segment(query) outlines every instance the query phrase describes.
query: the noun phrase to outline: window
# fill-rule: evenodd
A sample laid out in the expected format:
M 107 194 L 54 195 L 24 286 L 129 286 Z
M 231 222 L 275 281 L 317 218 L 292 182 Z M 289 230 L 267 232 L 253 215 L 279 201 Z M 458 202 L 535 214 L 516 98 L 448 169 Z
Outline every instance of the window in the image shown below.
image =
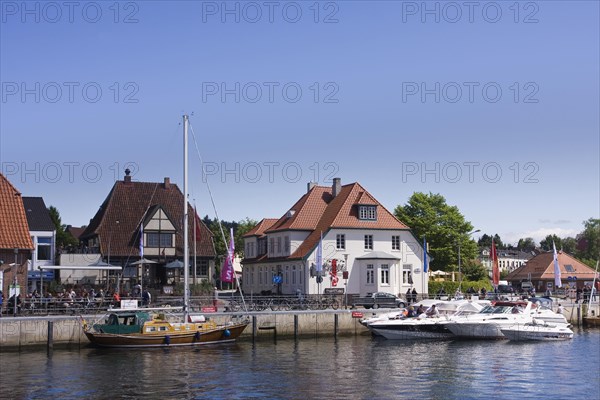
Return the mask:
M 289 266 L 286 266 L 285 275 L 285 285 L 288 285 L 289 283 Z
M 364 220 L 376 220 L 377 218 L 376 206 L 372 205 L 368 206 L 362 205 L 363 206 L 359 206 L 359 219 Z
M 337 234 L 336 237 L 336 249 L 340 250 L 344 250 L 346 249 L 345 242 L 345 234 Z
M 381 267 L 381 278 L 380 283 L 384 285 L 389 285 L 390 281 L 390 270 L 389 265 L 385 264 L 382 264 Z
M 367 250 L 373 250 L 373 235 L 365 235 L 364 238 L 364 249 Z
M 290 253 L 290 238 L 289 236 L 285 236 L 285 242 L 284 240 L 285 246 L 285 253 L 288 254 Z
M 373 285 L 374 283 L 374 265 L 372 264 L 367 264 L 366 269 L 367 275 L 366 280 L 366 284 L 369 285 Z
M 156 248 L 160 247 L 162 248 L 169 247 L 173 247 L 173 235 L 170 233 L 148 232 L 146 235 L 147 242 L 145 246 L 147 247 Z
M 400 237 L 399 235 L 397 236 L 392 236 L 392 250 L 400 250 Z
M 412 264 L 404 264 L 403 267 L 403 274 L 402 283 L 405 284 L 411 284 L 412 276 L 411 278 Z
M 282 250 L 282 239 L 281 237 L 277 237 L 277 254 L 280 254 Z
M 209 266 L 209 261 L 204 259 L 197 261 L 197 275 L 202 276 L 208 276 Z
M 273 255 L 275 250 L 274 247 L 274 242 L 275 244 L 274 238 L 270 238 L 269 241 L 269 255 Z
M 294 266 L 296 265 L 292 266 L 292 285 L 295 285 L 296 283 L 296 266 Z
M 569 272 L 575 272 L 575 271 L 572 265 L 568 264 L 566 265 L 564 265 L 566 271 Z
M 299 268 L 299 284 L 302 285 L 303 283 L 303 277 L 304 271 L 302 266 L 300 267 Z
M 52 257 L 51 246 L 52 239 L 48 237 L 39 237 L 37 240 L 38 243 L 37 248 L 37 259 L 40 260 L 51 260 Z
M 263 283 L 263 268 L 261 267 L 259 267 L 259 285 L 262 285 Z

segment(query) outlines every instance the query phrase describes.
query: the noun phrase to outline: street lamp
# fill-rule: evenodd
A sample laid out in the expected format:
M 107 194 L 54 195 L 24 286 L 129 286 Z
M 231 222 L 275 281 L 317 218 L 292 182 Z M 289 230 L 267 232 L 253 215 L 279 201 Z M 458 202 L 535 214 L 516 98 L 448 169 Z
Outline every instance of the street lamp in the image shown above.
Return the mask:
M 458 260 L 459 280 L 459 292 L 463 293 L 462 292 L 462 279 L 461 264 L 460 245 L 460 240 L 459 238 L 458 245 Z M 470 237 L 471 235 L 481 231 L 478 229 L 471 232 L 467 233 L 467 236 Z

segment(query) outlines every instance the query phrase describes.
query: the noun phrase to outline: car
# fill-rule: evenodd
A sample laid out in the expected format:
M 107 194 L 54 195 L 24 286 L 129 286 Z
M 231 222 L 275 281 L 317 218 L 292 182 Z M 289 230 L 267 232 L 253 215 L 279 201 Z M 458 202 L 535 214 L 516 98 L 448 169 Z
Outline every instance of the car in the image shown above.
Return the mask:
M 397 307 L 402 308 L 406 307 L 405 301 L 393 294 L 384 292 L 376 292 L 368 295 L 367 297 L 357 298 L 353 301 L 353 307 L 362 306 L 367 309 L 374 308 L 374 309 L 382 307 L 382 308 Z
M 511 294 L 515 293 L 515 292 L 514 288 L 510 285 L 507 285 L 501 284 L 499 285 L 498 286 L 498 292 L 501 293 L 506 293 Z

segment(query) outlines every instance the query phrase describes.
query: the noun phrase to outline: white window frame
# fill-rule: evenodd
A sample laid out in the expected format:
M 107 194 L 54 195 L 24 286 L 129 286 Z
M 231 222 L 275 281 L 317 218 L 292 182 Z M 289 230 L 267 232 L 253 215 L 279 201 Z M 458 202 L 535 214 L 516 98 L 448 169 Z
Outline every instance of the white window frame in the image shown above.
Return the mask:
M 346 248 L 345 238 L 345 234 L 337 234 L 336 237 L 336 249 L 339 250 L 345 250 Z
M 375 284 L 375 271 L 374 264 L 367 264 L 366 267 L 366 273 L 367 271 L 366 278 L 366 285 L 367 285 L 371 286 Z
M 401 250 L 401 246 L 400 235 L 392 235 L 392 250 L 395 251 L 399 251 Z
M 390 284 L 390 268 L 389 264 L 382 264 L 380 267 L 380 284 L 384 286 L 389 286 Z

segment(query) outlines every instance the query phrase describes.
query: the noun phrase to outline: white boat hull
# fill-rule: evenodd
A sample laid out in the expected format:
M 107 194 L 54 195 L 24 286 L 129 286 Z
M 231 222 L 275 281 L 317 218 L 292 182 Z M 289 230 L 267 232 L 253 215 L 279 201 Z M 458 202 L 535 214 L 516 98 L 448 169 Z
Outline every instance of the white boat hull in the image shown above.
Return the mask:
M 541 340 L 545 341 L 550 340 L 568 340 L 573 338 L 573 331 L 566 326 L 537 325 L 531 324 L 516 324 L 511 326 L 502 328 L 501 331 L 506 338 L 512 341 L 524 341 Z

